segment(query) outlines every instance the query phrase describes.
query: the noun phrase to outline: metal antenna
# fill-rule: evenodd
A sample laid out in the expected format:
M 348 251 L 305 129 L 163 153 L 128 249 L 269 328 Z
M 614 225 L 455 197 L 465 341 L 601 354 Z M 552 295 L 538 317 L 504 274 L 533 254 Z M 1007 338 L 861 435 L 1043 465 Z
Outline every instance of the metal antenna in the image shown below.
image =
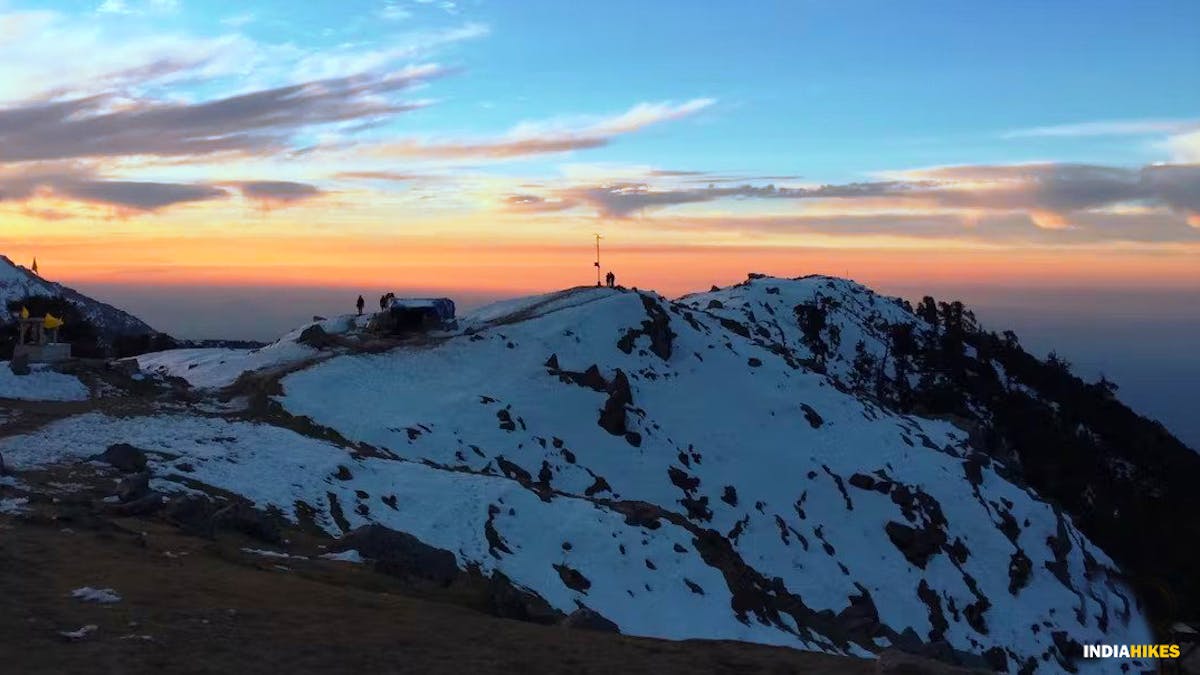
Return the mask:
M 600 254 L 600 242 L 602 235 L 598 233 L 595 233 L 596 249 L 596 258 L 594 264 L 596 269 L 597 279 L 596 286 L 602 286 L 601 279 Z

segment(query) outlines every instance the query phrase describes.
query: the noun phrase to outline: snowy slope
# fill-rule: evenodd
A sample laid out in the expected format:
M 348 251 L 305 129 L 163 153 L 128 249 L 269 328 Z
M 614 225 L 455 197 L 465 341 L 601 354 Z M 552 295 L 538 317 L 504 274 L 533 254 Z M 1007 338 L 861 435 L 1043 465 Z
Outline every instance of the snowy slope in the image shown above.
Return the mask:
M 857 348 L 887 350 L 875 324 L 913 320 L 905 308 L 848 281 L 813 279 L 768 279 L 671 302 L 652 294 L 587 287 L 491 306 L 460 318 L 461 333 L 379 354 L 332 353 L 318 361 L 291 337 L 257 352 L 194 350 L 141 357 L 140 364 L 189 378 L 196 387 L 223 387 L 243 371 L 288 364 L 304 367 L 284 377 L 278 401 L 287 412 L 337 431 L 356 451 L 265 424 L 188 415 L 112 418 L 94 414 L 66 419 L 24 437 L 0 440 L 0 452 L 17 468 L 96 454 L 110 443 L 127 442 L 157 453 L 156 475 L 169 475 L 177 463 L 191 464 L 188 478 L 241 494 L 296 519 L 301 502 L 332 536 L 374 521 L 455 553 L 460 564 L 500 571 L 566 613 L 585 604 L 635 635 L 748 640 L 830 652 L 864 654 L 907 640 L 942 641 L 1014 671 L 1060 672 L 1072 643 L 1150 643 L 1148 624 L 1109 557 L 1087 540 L 1067 517 L 970 446 L 967 433 L 947 422 L 898 415 L 846 389 Z M 820 331 L 840 333 L 841 344 L 821 350 L 791 316 L 795 305 L 836 301 Z M 1119 672 L 1121 662 L 1078 663 L 1087 672 Z M 182 489 L 159 477 L 159 489 Z
M 121 335 L 141 335 L 155 332 L 152 328 L 133 316 L 114 307 L 88 297 L 66 286 L 45 280 L 7 258 L 0 254 L 0 324 L 13 322 L 7 310 L 7 303 L 31 296 L 61 297 L 75 306 L 96 328 L 103 337 L 111 338 Z
M 219 389 L 231 385 L 244 373 L 301 363 L 318 355 L 318 350 L 297 341 L 304 329 L 314 325 L 320 326 L 327 334 L 342 334 L 355 327 L 357 318 L 349 315 L 310 323 L 284 335 L 277 341 L 256 349 L 210 348 L 176 349 L 144 354 L 135 358 L 142 371 L 185 379 L 191 386 L 203 389 Z

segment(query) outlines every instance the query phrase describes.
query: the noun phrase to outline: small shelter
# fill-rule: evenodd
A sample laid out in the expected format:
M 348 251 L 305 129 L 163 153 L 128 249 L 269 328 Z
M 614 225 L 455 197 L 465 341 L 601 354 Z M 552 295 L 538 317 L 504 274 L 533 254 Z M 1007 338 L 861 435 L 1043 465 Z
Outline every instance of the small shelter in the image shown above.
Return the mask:
M 69 343 L 58 343 L 58 332 L 64 321 L 49 314 L 44 317 L 31 317 L 26 309 L 18 315 L 18 338 L 13 355 L 14 359 L 23 356 L 30 362 L 35 363 L 39 362 L 48 363 L 62 361 L 70 358 L 71 347 Z
M 448 298 L 390 298 L 385 309 L 373 317 L 367 328 L 383 333 L 400 334 L 452 328 L 456 325 L 455 318 L 456 307 L 454 301 Z

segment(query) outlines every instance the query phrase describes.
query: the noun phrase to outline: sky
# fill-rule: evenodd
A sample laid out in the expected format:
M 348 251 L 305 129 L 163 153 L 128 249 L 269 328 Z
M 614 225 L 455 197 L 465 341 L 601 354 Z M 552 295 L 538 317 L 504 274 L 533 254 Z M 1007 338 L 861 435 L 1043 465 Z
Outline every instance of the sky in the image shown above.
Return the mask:
M 28 265 L 35 255 L 44 274 L 133 310 L 158 328 L 185 337 L 268 337 L 359 293 L 447 293 L 473 302 L 590 283 L 595 233 L 602 233 L 602 264 L 623 283 L 674 295 L 738 281 L 748 272 L 843 275 L 906 297 L 952 293 L 977 306 L 982 317 L 1025 324 L 1050 347 L 1116 371 L 1172 360 L 1196 366 L 1196 357 L 1149 326 L 1197 326 L 1190 301 L 1200 286 L 1200 2 L 921 2 L 801 0 L 755 2 L 496 0 L 367 0 L 231 3 L 196 0 L 0 0 L 0 252 Z M 1163 366 L 1164 383 L 1143 386 L 1159 412 L 1183 390 L 1178 368 Z

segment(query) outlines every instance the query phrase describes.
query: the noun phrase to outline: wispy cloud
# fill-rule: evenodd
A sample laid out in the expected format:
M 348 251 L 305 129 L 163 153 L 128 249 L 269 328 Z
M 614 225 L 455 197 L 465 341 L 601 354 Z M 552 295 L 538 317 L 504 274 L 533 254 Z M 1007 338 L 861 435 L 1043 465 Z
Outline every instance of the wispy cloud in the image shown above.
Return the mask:
M 595 148 L 605 146 L 621 135 L 633 133 L 650 126 L 691 116 L 713 105 L 716 100 L 709 98 L 697 98 L 678 104 L 666 102 L 640 103 L 621 113 L 609 117 L 589 120 L 530 122 L 518 125 L 500 137 L 463 140 L 423 140 L 411 139 L 391 142 L 372 151 L 377 154 L 396 157 L 422 157 L 444 159 L 507 159 Z
M 0 162 L 142 155 L 165 156 L 194 155 L 233 151 L 256 152 L 278 152 L 288 148 L 291 135 L 305 127 L 392 115 L 421 106 L 417 103 L 393 100 L 386 97 L 446 72 L 435 66 L 425 66 L 386 76 L 365 75 L 304 83 L 194 104 L 150 101 L 127 102 L 108 97 L 94 97 L 0 109 Z
M 1128 136 L 1176 134 L 1192 130 L 1200 129 L 1200 119 L 1145 119 L 1096 121 L 1036 127 L 1014 130 L 1004 133 L 1005 138 Z
M 777 187 L 773 185 L 708 186 L 691 188 L 657 187 L 645 182 L 625 182 L 597 185 L 577 185 L 558 189 L 548 197 L 524 194 L 510 197 L 508 206 L 520 210 L 549 210 L 545 204 L 556 204 L 555 211 L 584 206 L 607 218 L 624 219 L 640 213 L 673 206 L 733 199 L 783 200 L 817 200 L 847 204 L 859 201 L 902 205 L 929 210 L 964 211 L 978 214 L 1018 212 L 1028 214 L 1037 226 L 1047 229 L 1063 229 L 1073 226 L 1081 213 L 1134 203 L 1171 209 L 1193 223 L 1200 222 L 1200 165 L 1152 165 L 1137 169 L 1077 164 L 1044 163 L 1027 165 L 974 165 L 927 168 L 884 174 L 893 180 L 808 187 Z

